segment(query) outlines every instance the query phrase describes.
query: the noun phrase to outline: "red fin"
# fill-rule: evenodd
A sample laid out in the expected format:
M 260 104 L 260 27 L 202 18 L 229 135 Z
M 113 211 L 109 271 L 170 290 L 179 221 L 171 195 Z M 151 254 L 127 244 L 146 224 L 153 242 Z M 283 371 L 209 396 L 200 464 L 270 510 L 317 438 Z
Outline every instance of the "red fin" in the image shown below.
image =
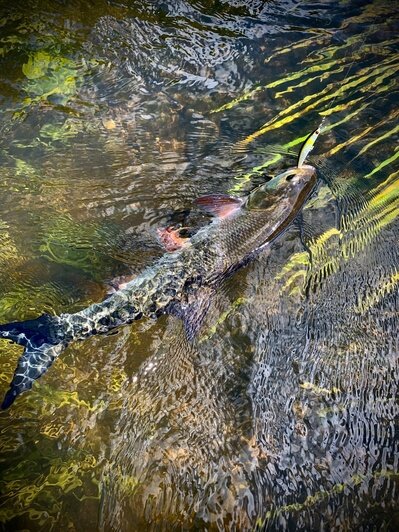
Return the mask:
M 196 204 L 200 206 L 204 210 L 220 218 L 225 218 L 239 210 L 242 204 L 242 200 L 238 198 L 222 194 L 214 194 L 212 195 L 203 196 L 195 200 Z
M 171 227 L 164 228 L 158 228 L 157 231 L 160 240 L 166 251 L 175 251 L 180 249 L 188 243 L 189 238 L 184 238 L 179 235 L 179 230 L 176 230 Z

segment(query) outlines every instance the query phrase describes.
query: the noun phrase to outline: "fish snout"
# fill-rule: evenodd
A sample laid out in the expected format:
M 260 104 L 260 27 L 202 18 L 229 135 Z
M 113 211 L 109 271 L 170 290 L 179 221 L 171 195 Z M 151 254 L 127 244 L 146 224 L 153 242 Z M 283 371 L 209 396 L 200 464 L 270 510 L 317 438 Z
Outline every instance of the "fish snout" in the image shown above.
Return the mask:
M 298 180 L 301 180 L 307 182 L 311 181 L 315 181 L 317 173 L 316 168 L 310 165 L 303 165 L 302 167 L 296 168 L 297 172 L 297 176 Z
M 313 166 L 309 165 L 304 165 L 300 167 L 294 167 L 290 168 L 285 171 L 279 176 L 281 181 L 286 180 L 284 181 L 289 182 L 293 185 L 301 183 L 306 183 L 310 181 L 315 180 L 316 176 L 316 170 Z

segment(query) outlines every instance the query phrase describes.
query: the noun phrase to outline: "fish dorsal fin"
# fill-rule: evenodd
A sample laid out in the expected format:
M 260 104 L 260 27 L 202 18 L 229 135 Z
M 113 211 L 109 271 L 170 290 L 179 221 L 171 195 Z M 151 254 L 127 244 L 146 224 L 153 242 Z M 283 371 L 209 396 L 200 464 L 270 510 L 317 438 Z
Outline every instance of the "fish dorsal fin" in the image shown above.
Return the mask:
M 196 204 L 205 211 L 219 218 L 225 218 L 229 216 L 240 209 L 243 203 L 243 201 L 239 198 L 223 194 L 213 194 L 200 197 L 195 200 Z

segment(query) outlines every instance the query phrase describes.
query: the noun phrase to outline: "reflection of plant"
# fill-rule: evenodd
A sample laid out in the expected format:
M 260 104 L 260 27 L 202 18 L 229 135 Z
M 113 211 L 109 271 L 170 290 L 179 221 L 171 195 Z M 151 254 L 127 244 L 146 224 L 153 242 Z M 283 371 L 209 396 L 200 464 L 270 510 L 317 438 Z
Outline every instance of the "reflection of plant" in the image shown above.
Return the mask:
M 300 293 L 307 282 L 313 290 L 328 277 L 338 271 L 342 263 L 346 262 L 357 255 L 378 236 L 382 229 L 397 219 L 399 215 L 399 194 L 398 179 L 399 173 L 396 171 L 389 175 L 385 181 L 374 188 L 368 191 L 363 206 L 355 211 L 343 214 L 340 222 L 341 228 L 331 227 L 308 243 L 312 258 L 311 264 L 307 252 L 293 254 L 276 278 L 284 281 L 283 290 L 291 294 Z M 387 293 L 395 288 L 397 284 L 397 278 L 395 274 L 377 287 L 375 292 L 362 298 L 356 310 L 362 312 L 377 302 Z M 378 167 L 382 167 L 382 162 Z
M 321 490 L 316 492 L 312 495 L 308 495 L 304 501 L 305 502 L 297 502 L 274 508 L 266 513 L 264 519 L 260 518 L 259 517 L 254 527 L 256 531 L 264 529 L 267 521 L 276 517 L 281 514 L 288 513 L 295 513 L 304 511 L 315 506 L 323 501 L 327 501 L 343 492 L 346 489 L 360 485 L 364 481 L 364 477 L 360 475 L 354 475 L 345 483 L 340 483 L 334 484 L 330 490 Z

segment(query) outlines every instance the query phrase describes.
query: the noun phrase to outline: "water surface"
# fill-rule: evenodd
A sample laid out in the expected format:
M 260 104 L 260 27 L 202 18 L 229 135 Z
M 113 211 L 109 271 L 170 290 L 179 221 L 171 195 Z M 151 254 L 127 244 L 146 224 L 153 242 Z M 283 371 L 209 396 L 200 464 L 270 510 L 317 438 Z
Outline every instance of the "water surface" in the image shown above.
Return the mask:
M 112 335 L 92 338 L 69 347 L 48 373 L 1 416 L 1 520 L 3 530 L 343 530 L 396 530 L 399 526 L 398 493 L 398 253 L 399 220 L 398 127 L 399 13 L 393 1 L 259 1 L 255 0 L 118 2 L 94 1 L 0 3 L 0 322 L 33 318 L 42 313 L 75 312 L 104 297 L 115 277 L 134 275 L 163 253 L 156 229 L 170 224 L 196 228 L 210 220 L 193 207 L 193 200 L 202 194 L 219 192 L 240 195 L 293 163 L 304 139 L 326 116 L 326 129 L 308 160 L 319 169 L 318 187 L 298 219 L 270 250 L 222 285 L 195 344 L 187 343 L 180 322 L 172 317 L 125 326 Z M 8 388 L 21 348 L 0 342 L 1 394 Z

